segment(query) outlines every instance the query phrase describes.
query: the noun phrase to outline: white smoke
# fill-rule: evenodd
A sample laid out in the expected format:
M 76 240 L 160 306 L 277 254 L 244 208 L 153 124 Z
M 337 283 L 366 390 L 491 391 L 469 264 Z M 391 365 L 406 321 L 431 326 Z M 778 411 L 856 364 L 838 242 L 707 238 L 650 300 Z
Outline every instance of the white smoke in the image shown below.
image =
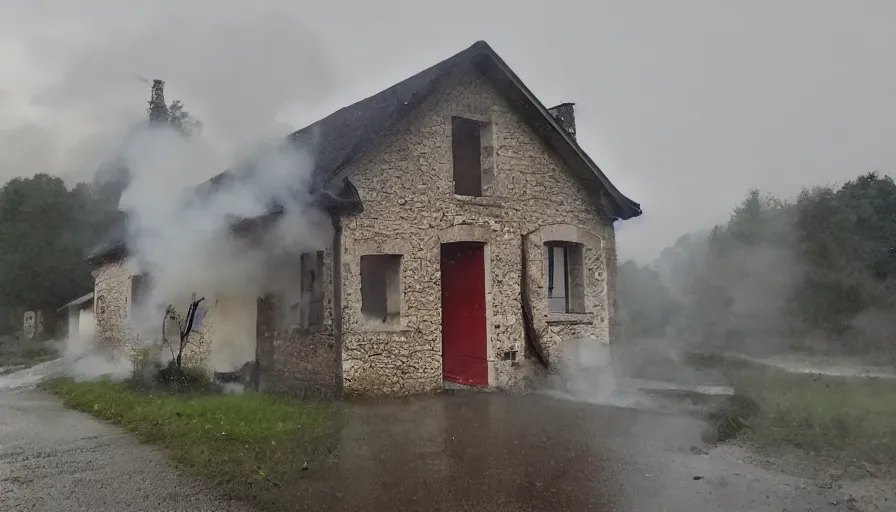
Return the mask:
M 0 375 L 0 390 L 16 389 L 35 386 L 49 379 L 68 377 L 77 381 L 92 380 L 103 377 L 116 381 L 124 380 L 131 374 L 132 362 L 125 355 L 99 349 L 92 332 L 88 330 L 74 335 L 56 343 L 58 349 L 61 354 L 59 358 L 4 375 Z
M 127 378 L 130 374 L 132 367 L 131 361 L 125 355 L 107 351 L 98 350 L 96 340 L 91 332 L 74 334 L 66 339 L 63 345 L 64 349 L 62 358 L 57 361 L 61 366 L 61 373 L 65 376 L 70 377 L 77 381 L 88 380 L 104 377 L 118 381 Z
M 624 407 L 634 407 L 641 404 L 646 398 L 629 389 L 620 380 L 620 376 L 614 369 L 609 343 L 605 343 L 585 338 L 565 341 L 561 352 L 556 371 L 549 376 L 547 392 L 556 397 L 597 404 Z
M 219 371 L 234 371 L 255 352 L 255 300 L 263 293 L 298 289 L 299 253 L 323 249 L 331 240 L 332 228 L 329 217 L 311 208 L 308 187 L 313 162 L 311 148 L 285 144 L 286 135 L 294 128 L 277 118 L 284 112 L 302 105 L 316 104 L 333 89 L 335 75 L 325 50 L 298 17 L 299 11 L 261 5 L 250 10 L 221 8 L 212 11 L 184 4 L 175 15 L 140 14 L 131 28 L 95 26 L 89 43 L 65 60 L 71 64 L 59 83 L 36 94 L 33 102 L 62 116 L 78 116 L 77 133 L 84 132 L 76 151 L 65 152 L 84 175 L 100 161 L 119 161 L 127 167 L 131 178 L 118 207 L 129 215 L 127 235 L 130 274 L 149 273 L 147 298 L 127 320 L 144 341 L 159 340 L 165 308 L 171 303 L 182 315 L 193 297 L 205 297 L 210 319 L 214 317 L 212 367 Z M 150 94 L 147 79 L 165 79 L 167 100 L 184 100 L 185 109 L 204 123 L 201 134 L 186 138 L 166 128 L 147 128 L 145 114 L 141 112 Z M 236 219 L 264 216 L 273 201 L 285 207 L 279 221 L 265 236 L 249 241 L 232 237 L 229 228 Z M 251 159 L 253 171 L 232 183 L 223 183 L 205 197 L 195 195 L 196 185 Z
M 127 240 L 132 274 L 148 273 L 150 288 L 144 307 L 150 309 L 134 315 L 135 328 L 149 339 L 158 333 L 162 311 L 170 303 L 183 314 L 191 296 L 205 297 L 214 319 L 210 365 L 217 371 L 232 371 L 255 356 L 255 300 L 263 294 L 300 286 L 293 269 L 298 269 L 300 253 L 325 249 L 332 237 L 330 217 L 311 206 L 310 181 L 313 162 L 308 149 L 284 142 L 260 146 L 251 157 L 238 159 L 212 138 L 204 135 L 185 137 L 166 127 L 152 127 L 130 138 L 123 159 L 132 177 L 121 198 L 119 208 L 128 214 Z M 236 221 L 267 216 L 275 203 L 283 210 L 276 223 L 260 236 L 238 237 L 231 230 Z M 186 177 L 199 175 L 208 176 L 235 166 L 234 178 L 213 186 L 203 183 L 201 193 Z

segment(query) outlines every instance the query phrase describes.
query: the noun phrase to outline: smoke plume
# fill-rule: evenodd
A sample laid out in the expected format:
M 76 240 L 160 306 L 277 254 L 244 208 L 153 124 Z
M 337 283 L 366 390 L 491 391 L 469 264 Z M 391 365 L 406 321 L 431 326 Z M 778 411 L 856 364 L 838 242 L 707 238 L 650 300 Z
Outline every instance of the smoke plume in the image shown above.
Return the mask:
M 298 288 L 299 253 L 323 249 L 333 236 L 329 218 L 310 207 L 309 189 L 314 149 L 286 143 L 285 136 L 295 128 L 277 118 L 287 108 L 320 100 L 333 86 L 334 75 L 323 48 L 293 13 L 268 8 L 199 10 L 186 6 L 172 17 L 147 16 L 131 27 L 99 27 L 88 45 L 78 49 L 60 83 L 34 96 L 33 103 L 64 116 L 78 116 L 83 134 L 71 155 L 81 177 L 104 161 L 127 169 L 127 182 L 117 208 L 127 214 L 126 235 L 131 275 L 148 273 L 146 299 L 135 305 L 130 325 L 145 340 L 159 340 L 165 308 L 171 303 L 182 315 L 193 297 L 202 297 L 214 324 L 210 365 L 217 371 L 232 371 L 255 356 L 255 301 L 260 294 Z M 187 110 L 204 124 L 201 132 L 187 137 L 161 122 L 147 126 L 145 107 L 151 78 L 164 78 L 169 99 L 183 100 Z M 283 209 L 278 221 L 261 237 L 235 237 L 230 228 L 238 220 L 266 216 L 274 203 Z M 98 186 L 122 176 L 105 168 L 93 177 Z M 199 185 L 226 170 L 233 170 L 229 178 Z

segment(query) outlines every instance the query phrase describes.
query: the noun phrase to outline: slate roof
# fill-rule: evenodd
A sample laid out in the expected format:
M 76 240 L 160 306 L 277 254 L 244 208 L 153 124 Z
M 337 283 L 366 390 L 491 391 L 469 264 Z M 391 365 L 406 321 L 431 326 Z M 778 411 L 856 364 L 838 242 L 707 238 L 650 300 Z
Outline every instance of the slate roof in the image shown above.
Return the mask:
M 467 49 L 381 92 L 343 108 L 316 122 L 289 135 L 288 139 L 312 148 L 315 167 L 313 173 L 314 188 L 318 190 L 329 190 L 332 182 L 339 185 L 337 194 L 325 194 L 329 201 L 358 202 L 357 193 L 347 182 L 339 183 L 340 174 L 355 159 L 391 133 L 398 123 L 420 106 L 441 86 L 461 79 L 466 71 L 472 67 L 487 77 L 517 110 L 532 128 L 592 189 L 608 198 L 610 212 L 616 219 L 627 219 L 641 215 L 640 205 L 623 195 L 609 180 L 566 130 L 562 128 L 545 107 L 485 41 L 478 41 Z M 124 222 L 91 254 L 90 259 L 97 259 L 124 248 Z M 196 187 L 199 192 L 212 193 L 215 189 L 232 183 L 239 173 L 227 171 Z
M 579 170 L 587 182 L 604 189 L 612 202 L 611 210 L 616 218 L 626 219 L 641 215 L 640 205 L 623 195 L 615 187 L 566 130 L 562 128 L 544 106 L 485 41 L 478 41 L 465 50 L 375 95 L 343 108 L 324 118 L 290 135 L 290 139 L 312 143 L 315 153 L 315 174 L 323 183 L 333 178 L 357 157 L 389 134 L 396 125 L 417 108 L 438 88 L 447 81 L 460 79 L 466 70 L 473 66 L 492 80 L 542 138 L 563 157 L 574 170 Z
M 92 261 L 104 258 L 113 258 L 124 253 L 126 249 L 127 221 L 126 215 L 122 212 L 118 212 L 118 217 L 114 222 L 94 249 L 88 255 L 88 261 Z
M 83 296 L 71 301 L 60 308 L 56 311 L 61 311 L 67 308 L 80 305 L 86 303 L 94 298 L 94 294 L 95 293 L 91 292 Z

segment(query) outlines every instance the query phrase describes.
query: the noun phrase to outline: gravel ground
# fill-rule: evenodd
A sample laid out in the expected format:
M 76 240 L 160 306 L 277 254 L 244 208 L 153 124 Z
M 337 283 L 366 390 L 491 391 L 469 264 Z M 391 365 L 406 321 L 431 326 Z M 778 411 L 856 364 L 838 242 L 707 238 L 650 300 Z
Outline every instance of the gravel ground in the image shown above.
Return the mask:
M 200 482 L 179 474 L 166 463 L 164 453 L 150 446 L 141 444 L 133 437 L 114 427 L 88 416 L 67 410 L 51 395 L 36 389 L 23 389 L 12 391 L 0 391 L 0 511 L 58 511 L 62 512 L 91 511 L 117 512 L 122 511 L 250 511 L 246 506 L 218 497 Z

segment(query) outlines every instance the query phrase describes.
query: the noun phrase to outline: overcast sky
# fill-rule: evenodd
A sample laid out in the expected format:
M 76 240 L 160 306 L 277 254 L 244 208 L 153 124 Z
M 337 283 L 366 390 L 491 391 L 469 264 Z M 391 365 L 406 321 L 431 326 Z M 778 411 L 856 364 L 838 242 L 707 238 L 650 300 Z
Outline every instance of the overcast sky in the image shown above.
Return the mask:
M 756 0 L 750 1 L 690 0 L 540 0 L 237 1 L 233 0 L 5 0 L 0 3 L 0 179 L 43 171 L 84 178 L 118 130 L 140 115 L 149 90 L 139 77 L 166 79 L 168 99 L 181 99 L 224 140 L 238 140 L 303 126 L 347 104 L 374 93 L 484 38 L 547 105 L 576 101 L 579 141 L 615 184 L 644 207 L 642 218 L 617 224 L 620 257 L 649 261 L 681 234 L 721 222 L 750 187 L 781 195 L 793 195 L 804 185 L 837 183 L 874 169 L 890 174 L 896 167 L 896 67 L 892 64 L 896 43 L 896 2 L 885 0 Z

